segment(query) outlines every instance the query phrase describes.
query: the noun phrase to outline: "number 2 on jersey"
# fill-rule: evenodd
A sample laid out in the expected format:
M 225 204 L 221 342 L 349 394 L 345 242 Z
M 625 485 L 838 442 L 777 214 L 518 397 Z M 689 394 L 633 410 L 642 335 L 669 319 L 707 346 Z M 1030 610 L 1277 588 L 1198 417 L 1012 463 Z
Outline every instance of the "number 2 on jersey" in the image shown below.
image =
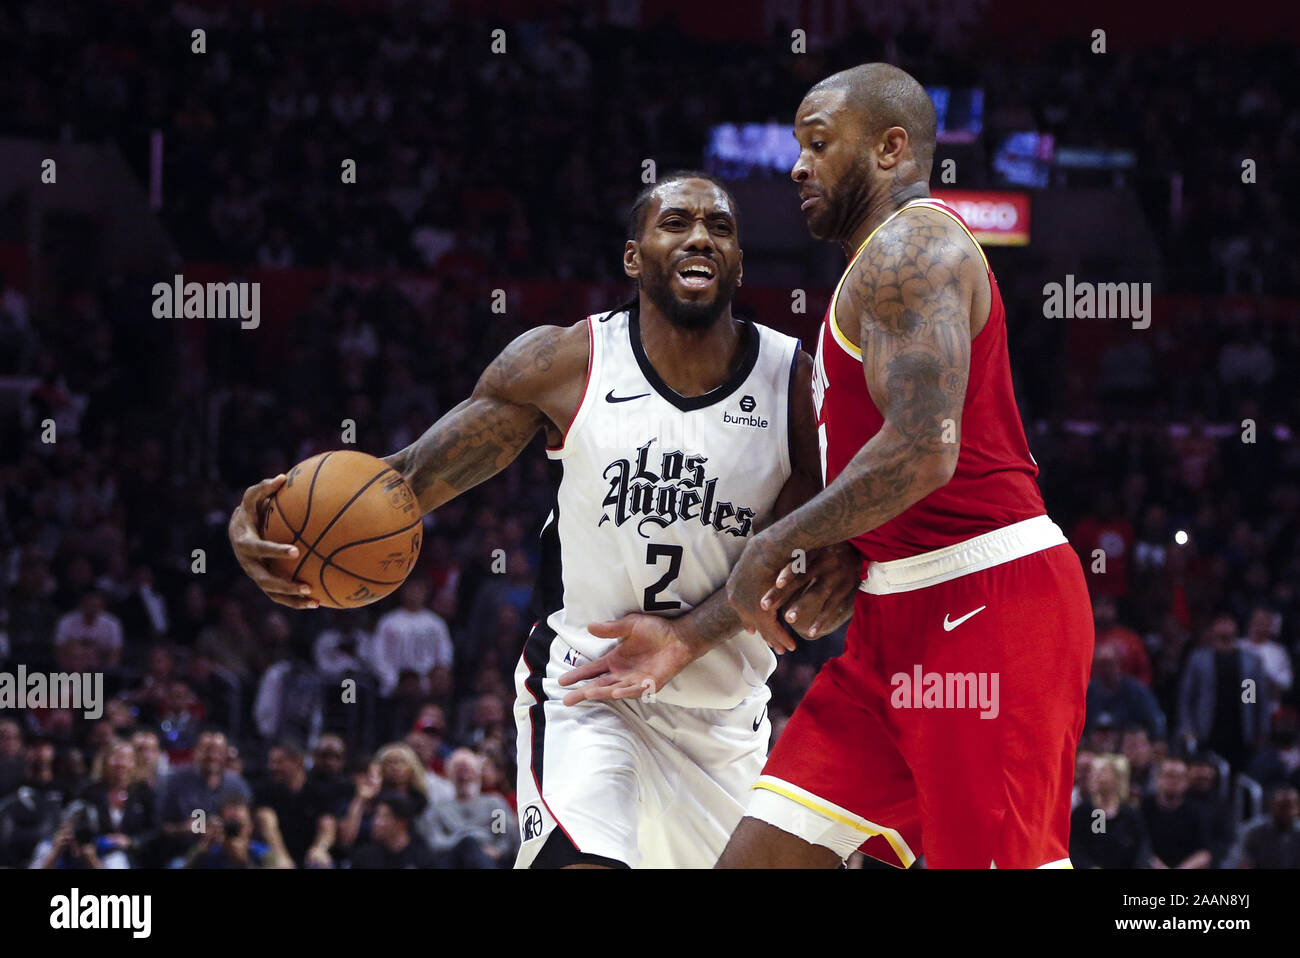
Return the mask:
M 669 545 L 650 543 L 647 547 L 647 555 L 646 560 L 648 565 L 657 565 L 659 558 L 668 557 L 669 561 L 668 569 L 661 578 L 644 590 L 643 599 L 643 608 L 645 612 L 661 612 L 675 610 L 681 608 L 681 601 L 662 601 L 657 598 L 658 594 L 668 587 L 679 574 L 684 551 L 682 545 Z

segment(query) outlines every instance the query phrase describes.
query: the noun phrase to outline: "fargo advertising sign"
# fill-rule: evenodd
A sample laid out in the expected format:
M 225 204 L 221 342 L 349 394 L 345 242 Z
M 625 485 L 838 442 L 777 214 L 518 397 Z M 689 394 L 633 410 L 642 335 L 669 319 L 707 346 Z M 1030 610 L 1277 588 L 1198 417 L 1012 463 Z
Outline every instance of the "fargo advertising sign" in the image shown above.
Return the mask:
M 954 208 L 966 222 L 977 239 L 984 245 L 1027 245 L 1030 240 L 1030 201 L 1028 193 L 1012 191 L 975 191 L 941 190 L 933 194 Z

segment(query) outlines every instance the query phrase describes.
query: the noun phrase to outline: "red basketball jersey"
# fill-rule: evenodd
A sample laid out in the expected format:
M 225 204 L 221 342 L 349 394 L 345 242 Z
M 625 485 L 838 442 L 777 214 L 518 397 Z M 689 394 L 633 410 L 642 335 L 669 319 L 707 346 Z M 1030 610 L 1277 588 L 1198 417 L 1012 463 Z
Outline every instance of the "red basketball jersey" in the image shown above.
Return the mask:
M 963 411 L 958 462 L 952 479 L 892 520 L 852 540 L 865 559 L 887 561 L 935 550 L 1046 512 L 1035 478 L 1039 469 L 1031 456 L 1014 396 L 1008 354 L 1005 310 L 993 272 L 984 258 L 992 295 L 988 322 L 972 342 L 970 369 Z M 820 330 L 813 380 L 813 396 L 817 412 L 824 481 L 829 484 L 884 423 L 867 387 L 860 352 L 842 333 L 835 319 L 835 307 L 843 277 L 836 288 Z M 953 209 L 935 198 L 925 198 L 908 203 L 893 215 L 920 204 L 950 215 L 969 234 L 969 228 Z M 879 228 L 864 242 L 846 268 L 845 277 Z

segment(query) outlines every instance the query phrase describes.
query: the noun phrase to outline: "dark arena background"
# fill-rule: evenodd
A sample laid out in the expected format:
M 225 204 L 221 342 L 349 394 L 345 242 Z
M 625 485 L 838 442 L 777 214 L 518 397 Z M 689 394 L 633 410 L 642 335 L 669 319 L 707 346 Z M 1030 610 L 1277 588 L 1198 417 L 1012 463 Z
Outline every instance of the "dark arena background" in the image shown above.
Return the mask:
M 539 536 L 554 490 L 541 438 L 503 473 L 424 518 L 424 550 L 405 590 L 359 611 L 293 611 L 271 603 L 239 570 L 225 528 L 244 488 L 323 450 L 349 448 L 381 456 L 403 448 L 470 393 L 480 371 L 513 337 L 538 324 L 569 325 L 628 297 L 621 261 L 629 204 L 646 183 L 675 168 L 705 169 L 727 182 L 739 204 L 746 273 L 736 312 L 800 337 L 810 351 L 844 256 L 807 235 L 790 175 L 793 112 L 813 82 L 861 62 L 889 61 L 917 76 L 935 102 L 940 127 L 930 191 L 958 208 L 984 245 L 1005 299 L 1016 392 L 1047 505 L 1086 568 L 1098 637 L 1077 769 L 1070 849 L 1075 869 L 1300 868 L 1300 446 L 1299 63 L 1296 8 L 1156 3 L 1049 4 L 1028 0 L 786 0 L 718 5 L 649 0 L 595 2 L 263 2 L 18 0 L 0 14 L 0 673 L 93 672 L 103 676 L 102 713 L 0 697 L 0 867 L 13 869 L 360 868 L 383 859 L 364 853 L 379 788 L 402 792 L 431 867 L 508 868 L 518 846 L 513 672 L 530 625 Z M 842 649 L 843 631 L 780 658 L 770 708 L 775 739 L 822 663 Z M 243 316 L 176 315 L 172 286 L 232 282 L 259 292 Z M 1252 704 L 1239 715 L 1197 692 L 1218 664 L 1251 680 Z M 218 796 L 195 770 L 204 763 L 230 771 Z M 895 885 L 910 878 L 883 871 L 836 884 Z M 1123 291 L 1128 312 L 1106 314 L 1106 289 Z M 1115 799 L 1119 809 L 1099 833 L 1094 809 Z M 114 788 L 128 789 L 124 814 L 106 812 Z M 194 795 L 212 827 L 192 828 Z M 394 622 L 421 641 L 398 649 Z M 1102 918 L 1126 917 L 1116 894 Z

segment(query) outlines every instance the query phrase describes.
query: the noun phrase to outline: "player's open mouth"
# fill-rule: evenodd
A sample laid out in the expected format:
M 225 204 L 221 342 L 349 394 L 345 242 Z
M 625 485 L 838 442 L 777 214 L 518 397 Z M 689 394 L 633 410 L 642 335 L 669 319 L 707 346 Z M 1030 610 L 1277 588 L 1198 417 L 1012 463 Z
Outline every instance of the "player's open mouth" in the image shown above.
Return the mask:
M 802 202 L 800 209 L 804 211 L 808 210 L 811 206 L 819 201 L 820 197 L 816 196 L 810 196 Z
M 683 286 L 693 289 L 699 289 L 707 287 L 716 280 L 716 269 L 711 262 L 703 259 L 696 259 L 688 261 L 677 269 L 677 275 Z

